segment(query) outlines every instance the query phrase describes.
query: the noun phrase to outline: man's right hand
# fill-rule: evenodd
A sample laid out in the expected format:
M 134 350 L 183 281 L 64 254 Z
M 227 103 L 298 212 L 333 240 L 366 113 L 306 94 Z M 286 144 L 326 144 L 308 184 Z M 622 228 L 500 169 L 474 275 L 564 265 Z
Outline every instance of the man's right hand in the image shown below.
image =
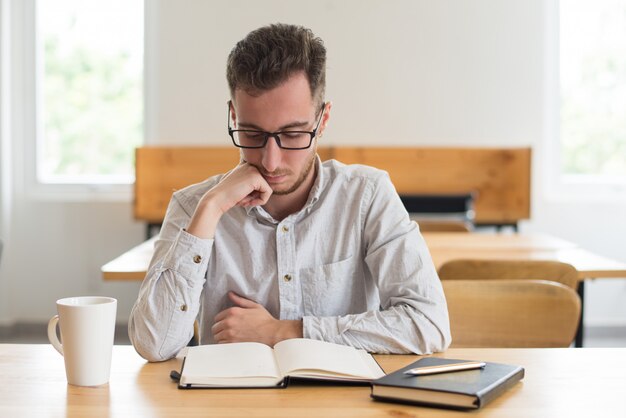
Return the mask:
M 246 162 L 238 166 L 222 178 L 220 182 L 204 194 L 198 204 L 187 228 L 187 232 L 200 238 L 213 238 L 217 224 L 222 215 L 235 206 L 242 206 L 246 207 L 264 205 L 269 199 L 272 194 L 272 189 L 259 172 L 257 168 Z

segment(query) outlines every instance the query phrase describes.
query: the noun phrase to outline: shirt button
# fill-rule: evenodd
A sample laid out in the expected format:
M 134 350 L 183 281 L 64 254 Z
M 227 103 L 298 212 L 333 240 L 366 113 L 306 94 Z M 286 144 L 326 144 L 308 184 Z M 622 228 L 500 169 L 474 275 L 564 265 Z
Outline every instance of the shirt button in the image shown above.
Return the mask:
M 288 232 L 289 230 L 288 226 L 284 225 L 282 227 L 282 231 L 284 232 Z
M 195 255 L 193 258 L 194 263 L 198 264 L 201 263 L 202 259 L 203 258 L 199 255 Z
M 292 278 L 289 274 L 285 274 L 283 278 L 285 282 L 290 282 Z
M 186 312 L 188 308 L 186 304 L 182 304 L 184 305 L 181 305 L 180 310 L 184 312 L 185 310 Z

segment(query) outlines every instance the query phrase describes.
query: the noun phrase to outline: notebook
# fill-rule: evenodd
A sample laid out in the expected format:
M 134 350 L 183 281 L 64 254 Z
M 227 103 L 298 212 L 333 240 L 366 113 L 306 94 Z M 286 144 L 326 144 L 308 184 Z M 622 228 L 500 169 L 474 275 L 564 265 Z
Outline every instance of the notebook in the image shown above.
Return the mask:
M 476 409 L 480 408 L 514 385 L 524 377 L 524 369 L 520 366 L 486 362 L 485 368 L 446 373 L 418 376 L 407 375 L 404 372 L 410 369 L 445 364 L 452 364 L 468 361 L 462 360 L 427 357 L 419 360 L 399 370 L 372 382 L 372 398 L 382 401 L 413 403 L 422 405 L 466 409 Z

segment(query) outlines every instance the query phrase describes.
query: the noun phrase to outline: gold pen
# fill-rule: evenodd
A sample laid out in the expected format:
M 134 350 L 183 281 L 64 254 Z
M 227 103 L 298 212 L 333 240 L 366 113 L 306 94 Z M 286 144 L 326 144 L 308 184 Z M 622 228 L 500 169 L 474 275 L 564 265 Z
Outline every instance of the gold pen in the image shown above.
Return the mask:
M 486 362 L 471 361 L 466 362 L 445 364 L 440 365 L 419 367 L 407 370 L 404 374 L 416 376 L 459 371 L 477 369 L 486 367 Z

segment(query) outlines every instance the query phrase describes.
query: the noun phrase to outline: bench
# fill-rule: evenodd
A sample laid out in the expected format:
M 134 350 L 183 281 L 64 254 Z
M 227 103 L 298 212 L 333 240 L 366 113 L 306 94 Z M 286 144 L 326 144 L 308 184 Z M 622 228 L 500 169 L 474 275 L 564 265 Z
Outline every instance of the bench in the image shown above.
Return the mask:
M 435 197 L 457 195 L 473 196 L 473 220 L 476 225 L 516 226 L 519 221 L 530 217 L 531 148 L 472 148 L 450 147 L 356 147 L 338 146 L 333 147 L 320 147 L 318 151 L 322 160 L 334 158 L 347 164 L 361 164 L 370 165 L 387 171 L 400 196 L 406 201 L 423 196 Z M 195 146 L 145 146 L 136 149 L 136 179 L 134 193 L 134 218 L 148 223 L 148 235 L 153 227 L 162 223 L 172 193 L 176 190 L 232 169 L 239 162 L 239 152 L 235 147 Z

